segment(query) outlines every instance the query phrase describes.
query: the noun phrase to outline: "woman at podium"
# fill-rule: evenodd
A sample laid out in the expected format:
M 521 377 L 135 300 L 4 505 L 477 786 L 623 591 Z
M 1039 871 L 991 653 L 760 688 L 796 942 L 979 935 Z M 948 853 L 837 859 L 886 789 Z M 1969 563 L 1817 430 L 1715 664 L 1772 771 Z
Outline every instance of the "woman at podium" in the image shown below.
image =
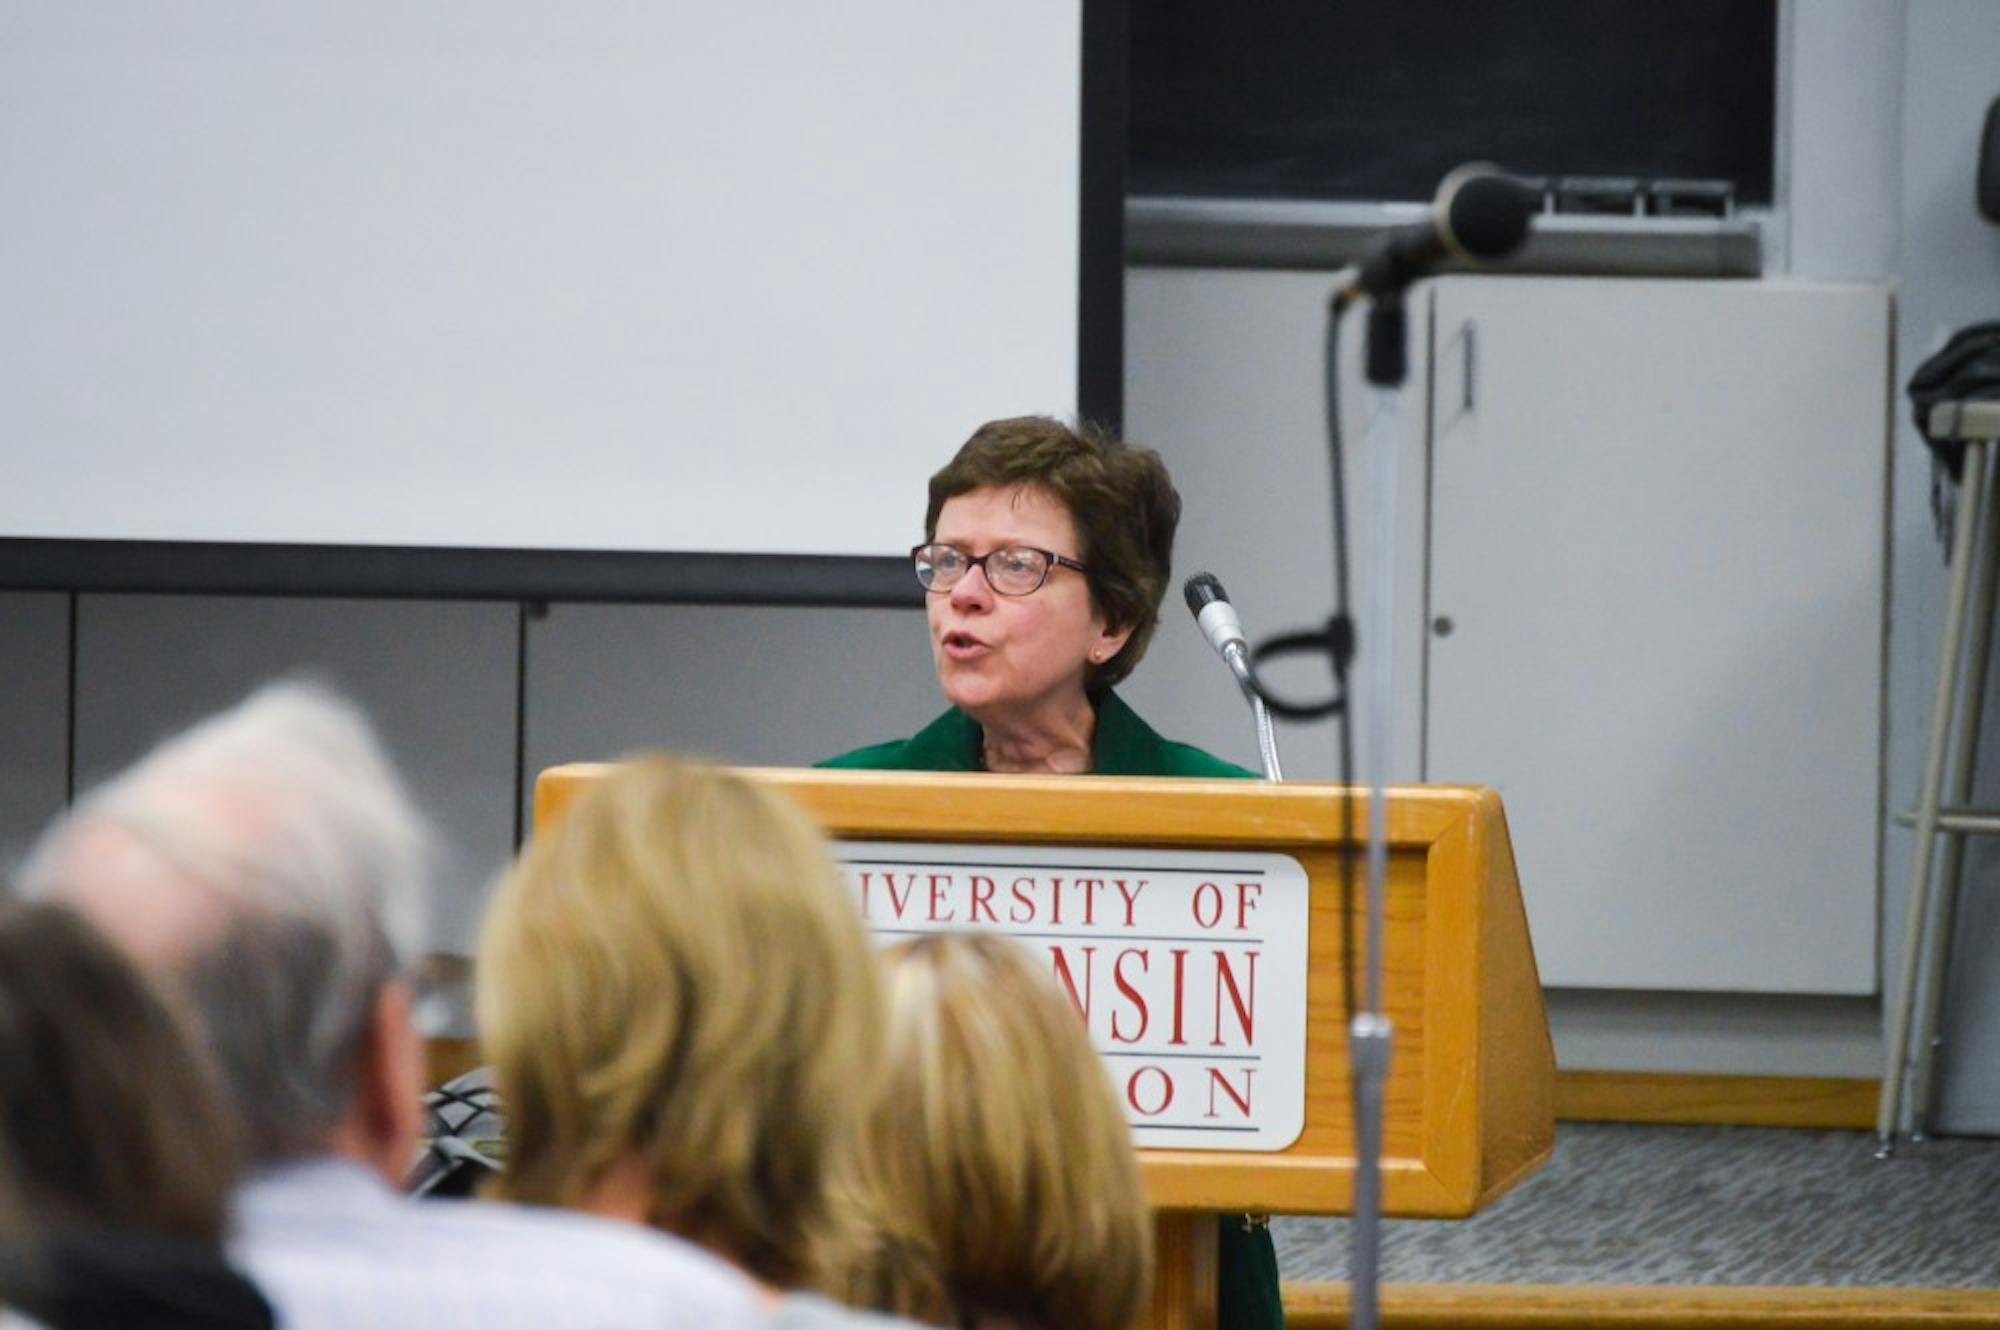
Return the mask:
M 1253 778 L 1254 773 L 1157 733 L 1112 691 L 1138 665 L 1152 636 L 1169 579 L 1180 501 L 1164 463 L 1153 451 L 1129 446 L 1087 426 L 1074 429 L 1046 417 L 1022 417 L 983 424 L 930 481 L 924 540 L 911 551 L 915 576 L 926 591 L 930 643 L 947 710 L 913 737 L 860 748 L 822 765 L 854 769 Z M 1264 1330 L 1283 1325 L 1275 1258 L 1267 1227 L 1239 1216 L 1221 1221 L 1219 1322 L 1227 1330 Z

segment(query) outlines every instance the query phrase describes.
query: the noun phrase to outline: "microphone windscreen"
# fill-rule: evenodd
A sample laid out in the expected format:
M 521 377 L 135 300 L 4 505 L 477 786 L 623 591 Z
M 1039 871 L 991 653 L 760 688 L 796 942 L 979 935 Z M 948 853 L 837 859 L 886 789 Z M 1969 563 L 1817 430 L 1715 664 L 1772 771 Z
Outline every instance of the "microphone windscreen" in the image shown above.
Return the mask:
M 1198 617 L 1206 606 L 1217 601 L 1227 602 L 1228 598 L 1220 582 L 1210 573 L 1205 571 L 1194 574 L 1184 582 L 1184 594 L 1189 610 Z
M 1519 179 L 1483 169 L 1460 180 L 1444 202 L 1440 223 L 1451 246 L 1465 257 L 1488 262 L 1509 256 L 1526 241 L 1533 215 L 1541 205 L 1539 193 Z

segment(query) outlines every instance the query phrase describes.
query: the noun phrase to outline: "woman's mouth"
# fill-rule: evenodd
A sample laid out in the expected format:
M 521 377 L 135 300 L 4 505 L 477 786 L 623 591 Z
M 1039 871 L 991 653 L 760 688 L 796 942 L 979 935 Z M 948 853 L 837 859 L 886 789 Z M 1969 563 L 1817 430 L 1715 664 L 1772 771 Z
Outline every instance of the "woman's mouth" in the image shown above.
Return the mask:
M 939 640 L 944 653 L 949 659 L 960 662 L 973 660 L 989 652 L 991 648 L 978 638 L 966 632 L 954 630 L 946 633 Z

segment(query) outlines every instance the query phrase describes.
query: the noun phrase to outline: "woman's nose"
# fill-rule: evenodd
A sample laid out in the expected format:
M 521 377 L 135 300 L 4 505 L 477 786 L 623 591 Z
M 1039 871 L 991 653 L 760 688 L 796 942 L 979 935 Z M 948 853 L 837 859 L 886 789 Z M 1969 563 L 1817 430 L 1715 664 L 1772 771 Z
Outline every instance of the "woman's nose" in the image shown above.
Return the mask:
M 983 565 L 975 565 L 967 569 L 950 591 L 951 604 L 956 608 L 990 607 L 994 594 L 985 576 Z

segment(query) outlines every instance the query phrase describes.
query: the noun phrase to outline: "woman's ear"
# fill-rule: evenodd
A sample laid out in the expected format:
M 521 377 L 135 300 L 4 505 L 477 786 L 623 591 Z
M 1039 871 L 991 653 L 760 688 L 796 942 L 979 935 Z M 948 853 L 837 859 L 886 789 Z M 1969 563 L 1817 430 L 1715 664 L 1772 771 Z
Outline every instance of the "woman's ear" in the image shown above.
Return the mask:
M 1089 659 L 1093 665 L 1102 665 L 1117 655 L 1132 635 L 1133 627 L 1129 625 L 1116 627 L 1107 623 L 1100 627 L 1099 632 L 1090 650 Z

